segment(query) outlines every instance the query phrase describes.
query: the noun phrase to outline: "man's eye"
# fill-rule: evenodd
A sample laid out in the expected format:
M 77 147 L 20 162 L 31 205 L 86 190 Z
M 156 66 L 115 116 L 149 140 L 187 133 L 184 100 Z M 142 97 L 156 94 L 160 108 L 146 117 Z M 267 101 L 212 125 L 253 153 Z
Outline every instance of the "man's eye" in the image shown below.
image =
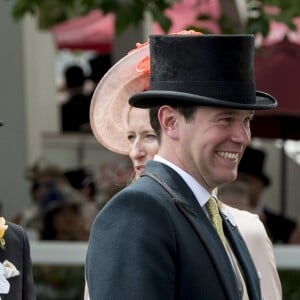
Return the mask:
M 224 118 L 220 119 L 220 121 L 226 123 L 230 123 L 232 119 L 232 117 L 222 117 Z
M 248 116 L 245 120 L 245 122 L 246 124 L 250 124 L 253 119 L 253 116 L 249 117 Z

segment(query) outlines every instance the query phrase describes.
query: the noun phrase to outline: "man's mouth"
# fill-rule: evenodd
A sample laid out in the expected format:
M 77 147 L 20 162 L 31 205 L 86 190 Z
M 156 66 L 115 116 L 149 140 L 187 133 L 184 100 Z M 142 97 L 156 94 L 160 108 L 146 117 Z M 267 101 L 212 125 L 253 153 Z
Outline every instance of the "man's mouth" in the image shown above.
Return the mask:
M 227 160 L 234 161 L 238 161 L 239 155 L 239 154 L 235 152 L 221 151 L 216 152 L 218 153 L 218 155 Z

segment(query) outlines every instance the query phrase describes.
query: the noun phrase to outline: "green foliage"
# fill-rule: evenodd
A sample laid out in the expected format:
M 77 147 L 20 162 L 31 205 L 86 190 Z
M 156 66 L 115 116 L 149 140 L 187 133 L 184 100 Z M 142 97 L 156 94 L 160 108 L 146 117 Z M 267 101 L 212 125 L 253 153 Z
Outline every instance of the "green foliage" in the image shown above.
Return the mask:
M 23 18 L 26 14 L 30 14 L 37 17 L 41 29 L 46 29 L 62 21 L 78 16 L 82 15 L 88 12 L 88 8 L 82 4 L 82 0 L 15 0 L 15 3 L 13 7 L 12 14 L 13 18 L 18 21 Z
M 260 0 L 254 10 L 258 11 L 258 16 L 256 17 L 249 18 L 245 28 L 246 33 L 252 33 L 254 34 L 259 32 L 263 34 L 263 37 L 267 35 L 269 31 L 269 24 L 271 20 L 274 20 L 286 24 L 291 30 L 295 30 L 297 28 L 293 22 L 293 18 L 300 16 L 300 0 Z M 264 5 L 277 7 L 279 10 L 277 14 L 272 14 L 264 10 L 263 7 Z M 247 0 L 248 3 L 254 2 L 251 0 Z M 248 10 L 251 11 L 251 9 Z
M 283 298 L 285 300 L 299 300 L 300 298 L 300 284 L 299 286 L 300 278 L 300 270 L 278 270 L 280 278 L 282 284 Z
M 254 34 L 258 32 L 262 33 L 263 36 L 267 36 L 267 35 L 269 31 L 269 18 L 265 15 L 260 16 L 262 17 L 256 18 L 250 18 L 247 23 L 246 31 L 249 33 L 253 33 Z
M 175 2 L 180 2 L 180 0 L 1 0 L 4 1 L 14 1 L 12 14 L 15 20 L 19 20 L 27 14 L 31 14 L 37 17 L 41 28 L 48 28 L 60 22 L 74 17 L 83 15 L 92 10 L 98 8 L 102 10 L 106 13 L 113 12 L 116 16 L 116 30 L 117 35 L 130 26 L 139 24 L 144 18 L 145 12 L 149 12 L 153 19 L 158 22 L 164 31 L 167 33 L 171 25 L 171 20 L 164 15 L 164 11 Z M 294 17 L 300 16 L 300 0 L 245 0 L 249 6 L 249 12 L 254 11 L 258 12 L 258 16 L 249 18 L 245 28 L 234 28 L 235 25 L 231 24 L 228 16 L 222 15 L 217 22 L 224 33 L 244 32 L 254 34 L 260 32 L 265 36 L 269 30 L 269 20 L 275 20 L 285 23 L 293 30 L 295 26 L 292 21 Z M 267 5 L 276 6 L 280 9 L 280 13 L 276 15 L 271 15 L 267 13 L 262 9 L 263 5 Z M 205 15 L 200 15 L 199 19 L 204 20 L 210 18 Z M 252 3 L 256 3 L 254 9 Z M 195 27 L 191 23 L 190 28 Z M 202 2 L 207 0 L 198 0 Z
M 83 299 L 84 283 L 85 285 L 84 276 L 84 266 L 73 266 L 51 265 L 33 265 L 33 273 L 36 295 L 37 300 L 67 300 L 65 299 L 74 300 Z
M 158 22 L 166 33 L 171 25 L 171 21 L 163 13 L 165 9 L 171 6 L 177 0 L 92 0 L 13 0 L 14 4 L 12 14 L 13 18 L 18 21 L 28 14 L 34 15 L 38 18 L 40 27 L 44 29 L 48 28 L 60 22 L 77 16 L 81 16 L 94 9 L 100 9 L 105 13 L 114 12 L 116 16 L 116 29 L 117 35 L 130 26 L 139 24 L 143 19 L 146 11 L 150 12 L 154 20 Z

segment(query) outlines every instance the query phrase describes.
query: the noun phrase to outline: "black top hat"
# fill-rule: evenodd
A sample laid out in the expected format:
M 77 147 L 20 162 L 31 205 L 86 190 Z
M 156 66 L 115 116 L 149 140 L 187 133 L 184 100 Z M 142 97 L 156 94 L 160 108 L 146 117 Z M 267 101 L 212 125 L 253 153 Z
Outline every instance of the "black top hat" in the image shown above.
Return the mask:
M 0 127 L 4 125 L 4 124 L 2 120 L 0 120 Z
M 250 35 L 151 35 L 150 40 L 150 67 L 151 71 L 150 84 L 150 90 L 133 95 L 128 102 L 133 106 L 144 108 L 167 104 L 171 105 L 186 104 L 193 104 L 243 109 L 269 109 L 277 106 L 277 102 L 272 96 L 262 92 L 256 91 L 253 66 L 254 48 L 254 36 Z
M 239 174 L 246 174 L 254 176 L 262 180 L 265 186 L 267 186 L 270 184 L 270 180 L 267 175 L 265 175 L 263 171 L 264 165 L 265 155 L 264 151 L 257 149 L 252 148 L 248 146 L 245 150 L 241 160 L 239 164 L 238 171 Z

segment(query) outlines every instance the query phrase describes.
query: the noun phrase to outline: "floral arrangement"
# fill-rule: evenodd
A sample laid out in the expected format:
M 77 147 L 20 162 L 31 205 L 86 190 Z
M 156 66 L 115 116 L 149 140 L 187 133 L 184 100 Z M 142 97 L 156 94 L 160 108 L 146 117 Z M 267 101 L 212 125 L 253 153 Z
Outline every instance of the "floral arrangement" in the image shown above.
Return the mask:
M 4 236 L 6 231 L 8 227 L 9 226 L 5 224 L 5 218 L 1 217 L 0 217 L 0 245 L 1 249 L 5 249 L 5 241 Z

